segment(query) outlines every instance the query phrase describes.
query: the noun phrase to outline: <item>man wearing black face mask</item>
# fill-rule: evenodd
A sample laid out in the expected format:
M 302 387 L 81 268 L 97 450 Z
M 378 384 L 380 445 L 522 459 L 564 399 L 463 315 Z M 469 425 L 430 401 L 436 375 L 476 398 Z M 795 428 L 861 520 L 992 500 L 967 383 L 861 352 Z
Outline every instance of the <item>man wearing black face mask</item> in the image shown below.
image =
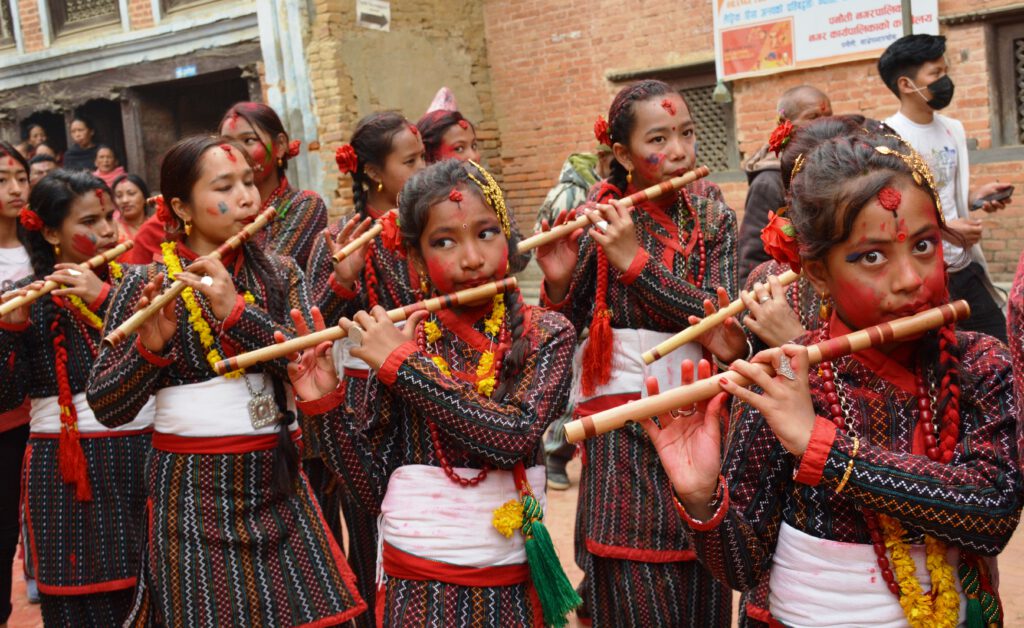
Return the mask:
M 953 82 L 947 74 L 945 37 L 923 34 L 904 36 L 889 46 L 878 61 L 878 71 L 885 84 L 900 100 L 900 110 L 885 121 L 926 160 L 932 171 L 947 226 L 962 238 L 962 242 L 943 242 L 944 259 L 949 265 L 949 287 L 951 299 L 966 299 L 971 306 L 972 316 L 958 326 L 962 328 L 987 333 L 1006 341 L 1006 323 L 1001 309 L 1002 297 L 993 287 L 979 243 L 982 236 L 982 221 L 971 217 L 970 211 L 975 200 L 1011 187 L 997 182 L 983 184 L 971 192 L 969 185 L 968 151 L 964 127 L 958 120 L 936 113 L 950 104 L 955 91 Z M 985 201 L 979 207 L 989 212 L 1002 209 L 1008 201 Z

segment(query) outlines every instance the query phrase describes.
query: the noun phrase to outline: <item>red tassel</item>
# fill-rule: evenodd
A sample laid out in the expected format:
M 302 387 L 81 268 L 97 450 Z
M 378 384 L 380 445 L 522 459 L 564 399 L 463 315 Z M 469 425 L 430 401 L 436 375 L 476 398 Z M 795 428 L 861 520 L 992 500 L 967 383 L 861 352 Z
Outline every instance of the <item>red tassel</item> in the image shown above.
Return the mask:
M 67 352 L 64 345 L 65 337 L 60 326 L 59 303 L 51 327 L 55 357 L 55 368 L 57 376 L 58 398 L 61 415 L 61 430 L 58 446 L 58 467 L 64 482 L 75 484 L 76 500 L 81 501 L 91 501 L 93 497 L 88 476 L 87 464 L 81 444 L 77 427 L 77 414 L 74 404 L 67 369 Z
M 608 383 L 611 377 L 614 342 L 611 325 L 611 312 L 607 307 L 608 261 L 603 251 L 599 248 L 597 254 L 597 281 L 595 299 L 595 307 L 589 330 L 589 337 L 582 358 L 582 369 L 581 386 L 583 394 L 589 396 L 594 394 L 598 386 Z

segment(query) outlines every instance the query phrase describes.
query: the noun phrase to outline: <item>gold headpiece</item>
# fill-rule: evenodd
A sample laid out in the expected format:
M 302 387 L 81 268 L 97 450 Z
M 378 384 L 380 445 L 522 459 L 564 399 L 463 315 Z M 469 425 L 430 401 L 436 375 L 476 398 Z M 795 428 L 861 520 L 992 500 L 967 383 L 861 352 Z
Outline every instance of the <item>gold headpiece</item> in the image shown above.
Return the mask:
M 797 155 L 794 161 L 790 176 L 790 185 L 791 185 L 796 176 L 804 166 L 805 158 L 803 152 Z
M 916 150 L 908 146 L 909 154 L 905 154 L 885 146 L 876 146 L 875 151 L 882 155 L 895 156 L 905 163 L 910 170 L 913 179 L 918 186 L 927 185 L 933 197 L 941 225 L 945 223 L 941 203 L 932 173 L 928 165 Z M 886 135 L 892 137 L 904 141 L 896 136 Z
M 511 227 L 503 193 L 500 187 L 491 175 L 481 166 L 471 160 L 467 161 L 478 171 L 483 179 L 483 183 L 471 172 L 467 171 L 469 178 L 480 188 L 486 201 L 496 213 L 506 238 L 511 237 Z

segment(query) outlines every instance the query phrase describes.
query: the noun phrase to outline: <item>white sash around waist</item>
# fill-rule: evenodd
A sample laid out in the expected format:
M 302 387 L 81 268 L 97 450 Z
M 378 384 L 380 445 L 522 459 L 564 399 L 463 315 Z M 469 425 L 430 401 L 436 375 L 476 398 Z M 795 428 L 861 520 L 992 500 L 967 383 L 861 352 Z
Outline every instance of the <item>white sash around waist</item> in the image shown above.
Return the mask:
M 245 435 L 252 436 L 275 434 L 278 430 L 278 424 L 274 424 L 257 429 L 252 426 L 248 408 L 252 395 L 242 378 L 227 378 L 219 376 L 202 382 L 163 388 L 157 391 L 154 427 L 158 433 L 190 437 L 211 437 Z M 270 378 L 262 373 L 242 375 L 248 379 L 253 390 L 273 396 L 274 392 Z M 297 429 L 297 422 L 292 422 L 290 429 Z M 289 408 L 293 405 L 289 394 Z
M 908 623 L 898 600 L 889 590 L 879 570 L 872 545 L 837 542 L 814 537 L 782 523 L 771 567 L 769 605 L 772 616 L 791 628 L 855 627 L 888 628 L 905 628 Z M 931 582 L 925 561 L 924 545 L 911 545 L 910 552 L 916 567 L 916 576 L 925 591 L 930 590 Z M 966 605 L 958 577 L 959 551 L 951 546 L 945 559 L 952 565 L 955 585 L 961 599 L 959 625 L 964 625 Z
M 419 557 L 465 567 L 484 567 L 526 564 L 526 556 L 522 534 L 517 530 L 510 538 L 506 538 L 492 526 L 493 511 L 510 500 L 519 500 L 519 494 L 511 471 L 491 470 L 484 481 L 475 486 L 463 487 L 452 482 L 441 468 L 427 465 L 405 465 L 392 472 L 381 508 L 380 539 L 396 548 Z M 542 509 L 546 504 L 545 495 L 546 471 L 541 465 L 526 469 L 527 478 Z M 479 469 L 455 468 L 461 477 L 473 477 L 479 473 Z
M 649 365 L 645 365 L 641 355 L 675 334 L 641 329 L 613 329 L 614 347 L 611 377 L 607 384 L 598 387 L 594 395 L 585 398 L 581 389 L 582 361 L 583 352 L 590 342 L 589 337 L 577 347 L 573 363 L 573 385 L 570 400 L 571 408 L 586 400 L 606 396 L 639 393 L 646 397 L 645 379 L 652 376 L 657 377 L 661 391 L 681 385 L 681 366 L 684 359 L 692 360 L 695 366 L 703 356 L 702 347 L 697 343 L 687 343 L 675 351 Z
M 73 394 L 72 400 L 76 409 L 78 432 L 83 433 L 107 432 L 121 432 L 147 429 L 153 424 L 155 403 L 151 396 L 132 422 L 113 428 L 106 427 L 98 421 L 87 401 L 85 392 Z M 39 433 L 59 433 L 61 429 L 59 397 L 52 396 L 41 398 L 32 398 L 30 408 L 30 432 Z

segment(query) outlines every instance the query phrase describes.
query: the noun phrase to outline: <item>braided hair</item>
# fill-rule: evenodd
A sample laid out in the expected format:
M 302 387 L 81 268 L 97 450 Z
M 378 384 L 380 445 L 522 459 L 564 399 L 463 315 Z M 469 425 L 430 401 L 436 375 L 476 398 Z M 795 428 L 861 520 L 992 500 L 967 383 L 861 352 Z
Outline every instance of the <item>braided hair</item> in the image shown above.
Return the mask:
M 923 189 L 933 198 L 937 198 L 936 191 L 928 177 L 915 178 L 915 170 L 896 154 L 913 155 L 913 149 L 895 135 L 856 131 L 851 134 L 837 136 L 823 141 L 805 154 L 802 165 L 790 182 L 791 208 L 790 217 L 797 231 L 803 259 L 822 260 L 831 248 L 849 238 L 857 217 L 863 209 L 884 188 L 899 180 L 907 181 Z M 931 334 L 938 356 L 938 377 L 940 381 L 940 396 L 936 410 L 938 416 L 945 418 L 954 416 L 957 420 L 942 420 L 943 430 L 938 436 L 952 445 L 958 439 L 960 376 L 960 355 L 954 324 L 950 323 Z M 962 245 L 964 241 L 941 221 L 941 212 L 936 202 L 941 232 L 945 240 Z M 950 446 L 944 461 L 948 463 L 953 451 Z
M 655 98 L 678 93 L 667 84 L 658 80 L 643 80 L 625 87 L 620 90 L 611 103 L 608 114 L 608 129 L 609 137 L 613 143 L 628 145 L 630 137 L 636 126 L 636 104 Z M 611 163 L 610 173 L 607 182 L 615 186 L 622 194 L 627 188 L 627 180 L 628 170 L 614 158 Z
M 448 199 L 452 188 L 458 188 L 466 193 L 476 195 L 484 205 L 493 208 L 470 174 L 479 178 L 476 165 L 456 160 L 445 160 L 431 165 L 413 175 L 404 185 L 399 204 L 399 222 L 403 243 L 407 251 L 420 251 L 420 238 L 428 221 L 430 211 L 433 206 Z M 511 333 L 511 347 L 503 359 L 499 382 L 491 396 L 495 399 L 501 399 L 512 392 L 517 384 L 530 350 L 530 340 L 525 323 L 525 305 L 518 289 L 513 293 L 506 294 L 506 323 Z M 513 251 L 518 243 L 518 235 L 512 230 L 509 240 L 509 249 Z
M 174 197 L 186 203 L 191 202 L 193 188 L 201 176 L 203 155 L 211 149 L 227 144 L 241 154 L 250 166 L 254 165 L 252 158 L 235 140 L 224 137 L 197 135 L 183 139 L 168 150 L 161 165 L 160 188 L 168 204 Z M 255 276 L 262 281 L 267 295 L 266 310 L 273 320 L 280 323 L 286 323 L 288 314 L 286 278 L 282 276 L 278 265 L 274 264 L 263 249 L 251 240 L 243 244 L 242 251 Z M 291 491 L 298 476 L 298 465 L 299 455 L 288 429 L 294 414 L 288 411 L 283 383 L 277 378 L 273 378 L 276 401 L 282 417 L 279 423 L 278 446 L 275 450 L 274 467 L 274 489 L 285 495 Z M 183 224 L 177 214 L 172 214 L 180 229 Z
M 396 111 L 375 112 L 362 118 L 358 123 L 349 142 L 358 159 L 358 164 L 355 170 L 351 172 L 353 201 L 356 213 L 363 218 L 367 215 L 367 192 L 373 182 L 366 173 L 365 168 L 368 163 L 382 168 L 387 157 L 391 153 L 395 136 L 403 130 L 412 126 L 405 117 Z

